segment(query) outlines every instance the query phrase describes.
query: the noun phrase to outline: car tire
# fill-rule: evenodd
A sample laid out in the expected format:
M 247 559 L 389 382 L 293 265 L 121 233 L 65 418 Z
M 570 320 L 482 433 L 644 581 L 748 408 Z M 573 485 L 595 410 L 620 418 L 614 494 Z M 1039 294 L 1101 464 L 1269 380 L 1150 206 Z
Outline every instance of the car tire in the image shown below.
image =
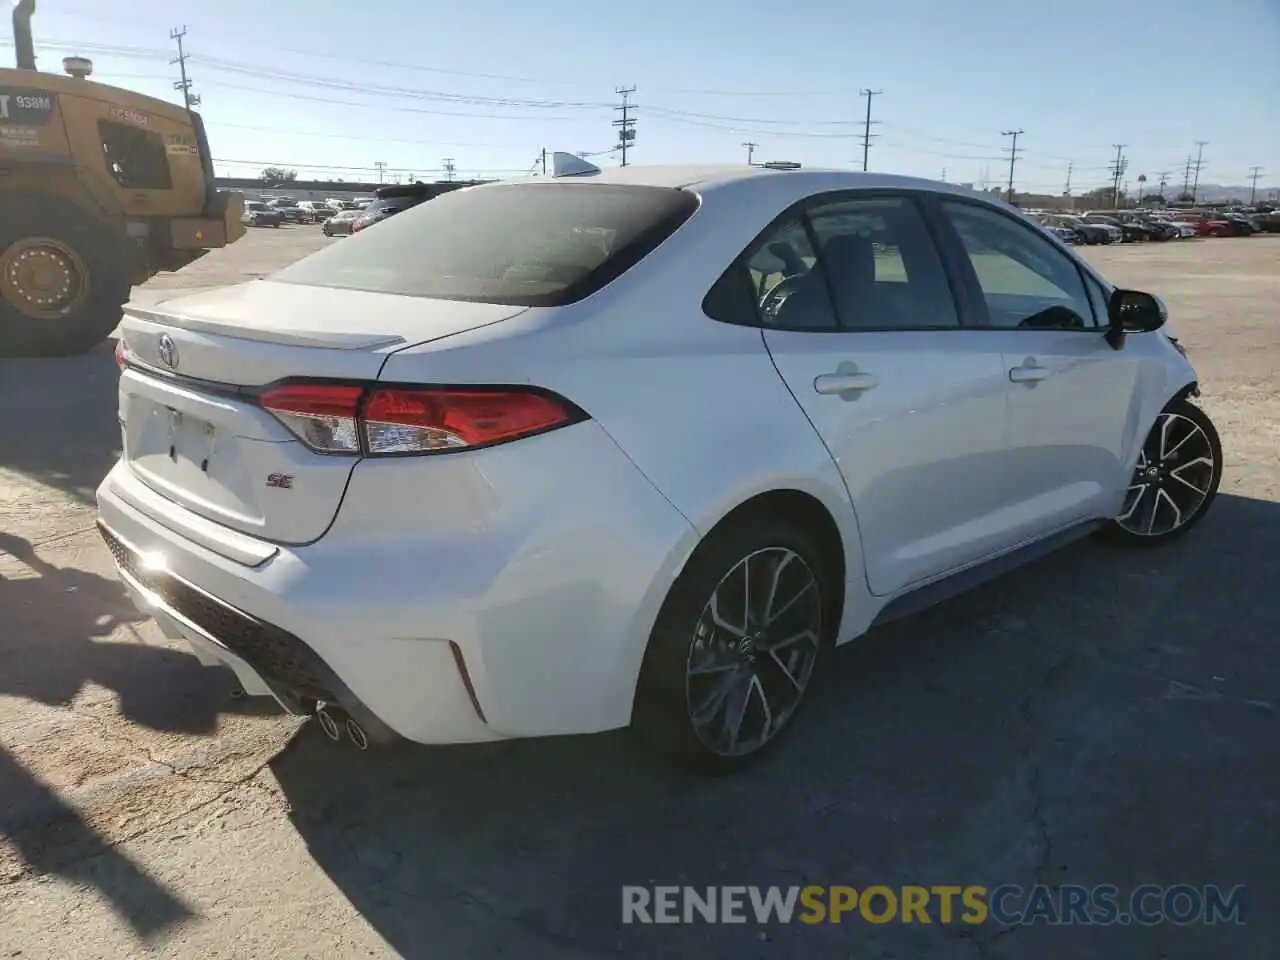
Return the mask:
M 1222 476 L 1223 454 L 1219 435 L 1210 417 L 1199 407 L 1184 399 L 1170 403 L 1160 414 L 1144 442 L 1120 515 L 1103 528 L 1103 537 L 1113 543 L 1129 546 L 1152 547 L 1180 538 L 1202 520 L 1216 497 Z
M 115 234 L 74 204 L 51 197 L 35 197 L 6 203 L 0 214 L 0 270 L 6 270 L 6 251 L 40 253 L 55 257 L 71 283 L 77 284 L 75 297 L 60 315 L 38 317 L 18 308 L 17 299 L 26 295 L 18 279 L 11 286 L 6 277 L 0 275 L 0 354 L 15 356 L 61 356 L 83 353 L 105 340 L 118 324 L 131 288 L 131 263 L 125 252 L 129 249 L 124 238 Z
M 680 769 L 711 775 L 727 773 L 758 759 L 790 730 L 824 665 L 839 614 L 828 566 L 812 537 L 789 519 L 759 515 L 714 531 L 696 550 L 666 598 L 650 637 L 639 678 L 631 729 L 648 746 Z

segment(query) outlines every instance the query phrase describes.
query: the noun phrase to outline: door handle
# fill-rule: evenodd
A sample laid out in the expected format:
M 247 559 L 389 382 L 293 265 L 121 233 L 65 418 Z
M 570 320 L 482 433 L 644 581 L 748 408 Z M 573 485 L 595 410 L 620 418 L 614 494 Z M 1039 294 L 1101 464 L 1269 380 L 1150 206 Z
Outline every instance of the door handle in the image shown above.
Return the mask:
M 817 376 L 814 381 L 814 388 L 817 393 L 827 395 L 859 394 L 874 388 L 879 384 L 877 378 L 870 374 L 864 373 L 853 373 L 837 372 Z
M 1009 370 L 1009 380 L 1016 383 L 1033 383 L 1041 381 L 1049 377 L 1052 371 L 1047 368 L 1040 366 L 1033 359 L 1029 358 L 1021 365 Z

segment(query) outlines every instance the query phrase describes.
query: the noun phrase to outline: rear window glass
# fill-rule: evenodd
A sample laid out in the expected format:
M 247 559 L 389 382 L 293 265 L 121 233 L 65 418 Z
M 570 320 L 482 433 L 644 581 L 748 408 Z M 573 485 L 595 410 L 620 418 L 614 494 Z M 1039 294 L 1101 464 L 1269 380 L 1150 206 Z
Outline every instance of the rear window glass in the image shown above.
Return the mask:
M 545 183 L 507 184 L 451 191 L 359 234 L 349 243 L 319 251 L 271 277 L 280 282 L 426 297 L 530 306 L 549 306 L 576 301 L 608 283 L 656 247 L 693 213 L 698 204 L 695 195 L 670 188 L 618 184 Z

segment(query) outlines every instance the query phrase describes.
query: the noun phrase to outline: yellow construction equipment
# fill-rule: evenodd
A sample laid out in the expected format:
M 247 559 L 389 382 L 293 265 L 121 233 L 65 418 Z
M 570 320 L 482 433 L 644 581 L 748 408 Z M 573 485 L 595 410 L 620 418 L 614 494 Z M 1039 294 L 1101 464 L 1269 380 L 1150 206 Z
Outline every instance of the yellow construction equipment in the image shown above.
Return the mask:
M 244 235 L 242 194 L 217 191 L 208 141 L 200 114 L 171 103 L 91 81 L 92 63 L 74 56 L 62 61 L 66 75 L 37 72 L 30 23 L 36 0 L 18 0 L 12 11 L 17 69 L 0 68 L 0 355 L 53 355 L 83 352 L 104 340 L 115 329 L 131 288 L 162 271 L 172 271 Z

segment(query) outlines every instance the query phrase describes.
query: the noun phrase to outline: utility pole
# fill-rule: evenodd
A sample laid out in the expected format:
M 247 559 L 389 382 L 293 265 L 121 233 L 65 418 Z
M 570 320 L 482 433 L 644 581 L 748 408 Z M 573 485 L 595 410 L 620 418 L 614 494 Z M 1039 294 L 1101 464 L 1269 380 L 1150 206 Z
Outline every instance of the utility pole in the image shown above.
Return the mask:
M 635 141 L 635 120 L 631 113 L 634 108 L 629 99 L 630 95 L 636 92 L 637 87 L 633 85 L 629 87 L 618 87 L 615 92 L 622 96 L 622 104 L 614 109 L 621 114 L 621 119 L 613 121 L 613 125 L 619 128 L 619 137 L 618 146 L 621 152 L 621 166 L 626 167 L 628 163 L 627 156 L 629 148 L 633 146 Z
M 1203 166 L 1203 148 L 1207 145 L 1208 141 L 1196 141 L 1198 149 L 1197 158 L 1194 165 L 1194 178 L 1191 189 L 1192 201 L 1194 204 L 1198 191 L 1198 185 L 1200 173 Z
M 1167 171 L 1159 173 L 1159 195 L 1162 200 L 1164 199 L 1164 193 L 1170 173 Z
M 1115 144 L 1116 158 L 1111 166 L 1111 170 L 1113 182 L 1113 209 L 1118 209 L 1120 205 L 1120 180 L 1127 166 L 1127 161 L 1123 158 L 1122 151 L 1127 144 Z
M 1073 162 L 1069 161 L 1066 176 L 1066 183 L 1064 189 L 1064 196 L 1068 198 L 1071 194 L 1071 181 L 1073 169 Z
M 448 182 L 452 182 L 455 174 L 455 163 L 454 158 L 443 158 L 442 165 Z
M 947 182 L 947 168 L 943 167 L 941 171 L 941 176 L 940 178 L 941 182 Z
M 1250 167 L 1250 178 L 1252 183 L 1250 197 L 1250 205 L 1252 206 L 1255 202 L 1257 187 L 1257 182 L 1262 173 L 1262 168 L 1258 166 Z
M 171 39 L 176 41 L 179 56 L 169 61 L 171 65 L 176 64 L 180 67 L 181 80 L 174 82 L 174 89 L 182 91 L 186 108 L 189 112 L 194 106 L 200 105 L 201 97 L 191 92 L 192 81 L 188 76 L 186 70 L 186 61 L 189 55 L 185 53 L 183 42 L 187 29 L 185 25 L 181 28 L 171 29 L 170 35 Z
M 747 149 L 747 163 L 750 167 L 754 165 L 753 156 L 754 156 L 754 152 L 759 145 L 754 142 L 745 142 L 741 145 Z
M 1188 156 L 1185 163 L 1184 174 L 1184 188 L 1182 192 L 1182 196 L 1190 196 L 1190 190 L 1191 173 L 1192 161 L 1190 156 Z
M 541 169 L 541 176 L 547 176 L 547 150 L 544 146 L 540 152 L 538 163 Z
M 868 171 L 869 148 L 872 137 L 870 130 L 873 123 L 871 119 L 872 101 L 874 96 L 883 94 L 884 90 L 872 90 L 868 88 L 860 91 L 860 95 L 866 97 L 866 108 L 863 143 L 863 172 Z
M 1002 136 L 1011 137 L 1010 158 L 1007 197 L 1007 202 L 1013 204 L 1014 193 L 1013 189 L 1014 177 L 1014 168 L 1017 157 L 1017 138 L 1026 131 L 1021 130 L 1023 129 L 1002 131 Z
M 384 176 L 387 165 L 386 162 L 380 161 L 376 161 L 374 165 L 378 172 L 378 181 L 381 185 L 384 181 Z

